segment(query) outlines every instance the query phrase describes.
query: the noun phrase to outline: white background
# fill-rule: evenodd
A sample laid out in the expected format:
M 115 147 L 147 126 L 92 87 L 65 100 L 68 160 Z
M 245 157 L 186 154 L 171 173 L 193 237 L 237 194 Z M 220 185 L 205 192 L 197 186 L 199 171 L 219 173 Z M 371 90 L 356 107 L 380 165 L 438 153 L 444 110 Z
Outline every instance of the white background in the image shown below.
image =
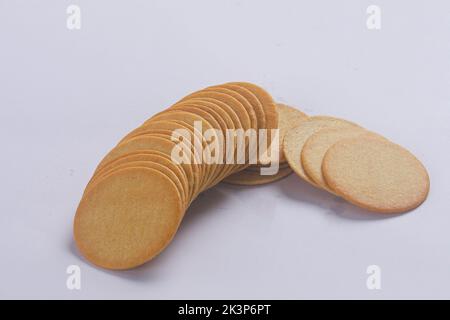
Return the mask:
M 0 129 L 1 149 L 0 192 L 0 298 L 213 298 L 370 298 L 450 298 L 450 150 L 450 5 L 448 1 L 263 1 L 259 0 L 201 1 L 113 1 L 109 0 L 37 1 L 0 0 Z M 191 91 L 229 81 L 250 81 L 262 85 L 280 102 L 291 104 L 310 114 L 324 114 L 348 118 L 407 147 L 423 161 L 431 176 L 431 190 L 428 200 L 418 209 L 405 215 L 390 217 L 364 212 L 326 193 L 308 186 L 294 175 L 274 184 L 258 187 L 237 187 L 221 185 L 205 193 L 193 204 L 172 244 L 156 259 L 141 268 L 124 272 L 110 272 L 93 267 L 79 256 L 72 241 L 72 219 L 84 188 L 98 161 L 124 135 L 153 114 L 167 107 Z M 382 272 L 382 290 L 374 291 L 366 288 L 366 267 L 373 264 L 380 265 Z M 373 3 L 382 9 L 382 28 L 377 32 L 366 28 L 366 8 Z M 66 9 L 69 4 L 80 5 L 82 17 L 81 30 L 71 31 L 66 28 Z M 79 292 L 66 289 L 66 267 L 72 264 L 80 265 L 82 287 Z

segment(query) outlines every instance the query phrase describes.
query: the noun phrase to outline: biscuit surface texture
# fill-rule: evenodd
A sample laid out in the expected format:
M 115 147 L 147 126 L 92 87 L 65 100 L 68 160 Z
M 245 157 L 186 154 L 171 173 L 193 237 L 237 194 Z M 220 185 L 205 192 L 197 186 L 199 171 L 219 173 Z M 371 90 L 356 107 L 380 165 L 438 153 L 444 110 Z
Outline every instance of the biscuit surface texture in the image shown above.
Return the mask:
M 75 241 L 81 253 L 90 261 L 99 266 L 110 269 L 127 269 L 141 265 L 155 256 L 168 245 L 175 233 L 183 215 L 182 203 L 175 185 L 161 173 L 153 169 L 145 168 L 132 168 L 118 171 L 100 181 L 87 192 L 80 203 L 74 221 L 74 233 Z
M 285 163 L 286 159 L 282 150 L 282 145 L 284 137 L 289 130 L 300 125 L 309 118 L 307 115 L 301 111 L 297 109 L 281 103 L 277 103 L 278 121 L 279 134 L 280 154 L 279 152 L 280 159 L 280 163 Z
M 294 172 L 304 180 L 317 187 L 319 187 L 307 174 L 304 169 L 301 162 L 301 153 L 304 145 L 310 136 L 324 128 L 340 128 L 357 127 L 357 125 L 351 122 L 337 118 L 322 116 L 311 117 L 300 125 L 289 130 L 286 134 L 283 141 L 283 153 L 289 165 L 294 171 Z
M 322 166 L 323 158 L 328 149 L 335 143 L 342 139 L 349 138 L 365 134 L 370 134 L 365 130 L 358 127 L 352 127 L 350 128 L 329 128 L 321 129 L 310 137 L 306 142 L 301 153 L 301 159 L 302 165 L 309 178 L 310 178 L 317 184 L 328 191 L 333 192 L 327 186 L 322 174 Z
M 327 183 L 336 193 L 352 203 L 364 208 L 374 211 L 388 213 L 400 213 L 416 208 L 426 199 L 430 184 L 427 171 L 418 159 L 407 150 L 398 145 L 382 139 L 370 137 L 358 137 L 339 141 L 328 150 L 324 158 L 322 168 L 324 177 Z

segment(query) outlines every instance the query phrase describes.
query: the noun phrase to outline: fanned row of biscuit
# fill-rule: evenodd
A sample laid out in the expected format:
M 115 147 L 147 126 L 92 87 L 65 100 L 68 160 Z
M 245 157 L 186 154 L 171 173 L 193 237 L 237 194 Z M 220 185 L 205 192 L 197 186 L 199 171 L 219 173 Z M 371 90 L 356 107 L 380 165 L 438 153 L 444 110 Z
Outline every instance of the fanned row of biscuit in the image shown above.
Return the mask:
M 249 140 L 245 140 L 244 153 L 239 155 L 237 148 L 241 146 L 237 142 L 228 144 L 223 143 L 228 131 L 233 132 L 266 129 L 276 129 L 278 125 L 278 116 L 273 99 L 265 90 L 251 83 L 238 82 L 209 87 L 188 95 L 167 109 L 155 115 L 124 137 L 101 161 L 86 188 L 75 217 L 74 226 L 74 237 L 79 250 L 91 262 L 102 267 L 112 269 L 125 269 L 135 267 L 151 259 L 167 246 L 175 234 L 188 206 L 203 191 L 214 186 L 227 177 L 249 166 Z M 205 132 L 211 132 L 210 140 L 222 141 L 218 145 L 207 143 L 204 136 Z M 174 133 L 179 135 L 179 141 L 173 141 Z M 231 154 L 226 148 L 236 149 Z M 175 156 L 181 157 L 181 160 L 174 161 Z M 230 154 L 234 157 L 230 160 L 226 158 Z
M 138 266 L 152 259 L 171 242 L 190 204 L 200 193 L 222 182 L 240 185 L 261 185 L 279 180 L 294 172 L 305 181 L 365 209 L 385 213 L 405 212 L 418 206 L 426 199 L 429 189 L 429 179 L 426 169 L 417 158 L 404 148 L 373 132 L 369 131 L 350 121 L 327 116 L 309 116 L 297 109 L 283 104 L 276 104 L 265 90 L 251 83 L 236 82 L 209 87 L 190 94 L 160 113 L 156 114 L 125 136 L 100 162 L 86 188 L 76 213 L 74 224 L 74 237 L 80 252 L 91 262 L 107 269 L 126 269 Z M 256 132 L 258 137 L 254 141 L 247 136 L 240 140 L 226 140 L 232 132 Z M 265 169 L 277 167 L 272 174 L 263 174 Z

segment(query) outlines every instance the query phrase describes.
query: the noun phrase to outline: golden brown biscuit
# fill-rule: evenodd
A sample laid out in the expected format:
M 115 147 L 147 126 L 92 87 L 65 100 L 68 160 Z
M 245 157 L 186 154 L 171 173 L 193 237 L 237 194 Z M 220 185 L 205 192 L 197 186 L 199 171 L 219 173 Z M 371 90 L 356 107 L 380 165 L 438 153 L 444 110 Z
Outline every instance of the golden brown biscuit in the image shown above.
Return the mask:
M 144 156 L 122 158 L 121 161 L 116 161 L 113 165 L 103 169 L 95 175 L 86 187 L 85 193 L 99 181 L 100 181 L 105 177 L 116 171 L 126 168 L 133 167 L 145 167 L 152 168 L 162 173 L 171 179 L 177 187 L 183 202 L 185 208 L 190 205 L 189 201 L 190 201 L 188 192 L 189 190 L 184 188 L 188 185 L 186 180 L 184 184 L 173 170 L 175 164 L 171 161 L 154 154 L 148 154 Z
M 74 220 L 74 235 L 77 246 L 82 254 L 91 262 L 101 267 L 112 269 L 126 269 L 136 267 L 153 258 L 170 243 L 184 214 L 182 201 L 173 182 L 163 174 L 153 169 L 145 168 L 130 168 L 115 172 L 100 181 L 87 192 L 81 201 Z
M 202 133 L 195 128 L 191 125 L 183 121 L 177 120 L 155 120 L 155 121 L 137 128 L 125 136 L 118 144 L 119 145 L 123 144 L 132 139 L 141 136 L 145 135 L 149 135 L 157 133 L 162 133 L 167 137 L 171 136 L 174 131 L 180 129 L 185 130 L 190 135 L 191 139 L 190 141 L 183 141 L 179 142 L 186 147 L 186 150 L 190 150 L 198 162 L 200 158 L 202 153 L 194 149 L 192 143 L 195 138 L 197 142 L 202 140 Z M 202 175 L 209 174 L 212 170 L 211 166 L 202 166 Z M 206 143 L 202 143 L 202 148 L 209 149 L 208 145 Z M 200 165 L 196 165 L 197 168 L 200 168 Z
M 276 106 L 274 101 L 270 94 L 262 88 L 252 83 L 244 82 L 231 82 L 226 85 L 234 85 L 242 87 L 252 92 L 258 100 L 263 110 L 265 117 L 265 127 L 259 127 L 259 129 L 276 129 L 278 126 L 278 115 L 276 111 Z
M 183 110 L 198 114 L 209 122 L 216 131 L 214 137 L 210 138 L 214 143 L 218 143 L 218 146 L 214 150 L 214 156 L 218 158 L 218 162 L 214 161 L 209 164 L 210 170 L 205 182 L 205 188 L 209 188 L 218 175 L 221 173 L 222 169 L 221 163 L 223 163 L 224 156 L 226 151 L 224 142 L 224 133 L 227 128 L 226 123 L 218 112 L 215 110 L 214 105 L 207 102 L 199 101 L 191 102 L 193 101 L 185 101 L 187 102 L 180 103 L 172 107 L 172 109 Z M 208 149 L 211 153 L 211 149 L 206 141 L 203 141 L 202 145 Z M 206 127 L 204 132 L 209 129 Z
M 250 121 L 250 128 L 246 129 L 243 122 L 243 129 L 245 130 L 253 129 L 257 132 L 258 128 L 258 124 L 255 111 L 253 107 L 247 99 L 238 92 L 225 87 L 218 85 L 220 86 L 209 87 L 204 89 L 203 91 L 208 92 L 217 92 L 225 94 L 232 97 L 240 103 L 238 111 L 237 109 L 237 113 L 239 117 L 243 110 L 240 105 L 242 105 L 247 114 Z M 245 146 L 246 150 L 242 157 L 238 160 L 243 165 L 238 165 L 232 172 L 236 172 L 245 168 L 249 166 L 249 141 L 248 137 L 244 137 L 245 141 Z
M 220 86 L 234 91 L 238 93 L 246 99 L 252 107 L 255 113 L 257 120 L 257 128 L 267 128 L 266 124 L 265 115 L 263 107 L 258 99 L 254 94 L 254 93 L 247 89 L 241 86 L 240 86 L 233 84 L 228 83 L 220 85 Z M 217 86 L 213 86 L 212 88 L 213 88 Z
M 221 181 L 222 177 L 228 175 L 234 168 L 230 165 L 223 165 L 225 162 L 226 147 L 224 142 L 226 135 L 226 130 L 228 129 L 232 130 L 236 129 L 235 125 L 232 119 L 227 112 L 223 109 L 223 105 L 217 103 L 211 102 L 215 100 L 211 99 L 191 98 L 192 99 L 187 99 L 182 102 L 171 107 L 171 109 L 177 109 L 179 105 L 182 105 L 186 103 L 198 105 L 201 105 L 205 111 L 216 116 L 218 121 L 221 125 L 222 132 L 222 136 L 219 138 L 222 138 L 223 150 L 222 160 L 218 170 L 215 178 L 209 183 L 208 187 L 212 187 Z
M 246 82 L 232 82 L 227 85 L 236 85 L 244 88 L 250 91 L 254 94 L 262 108 L 264 112 L 265 118 L 265 127 L 259 127 L 259 129 L 268 129 L 267 136 L 267 146 L 270 146 L 273 138 L 270 129 L 274 129 L 278 128 L 278 114 L 276 110 L 276 105 L 272 97 L 267 91 L 260 87 L 254 84 Z M 264 164 L 266 161 L 266 159 L 258 159 L 258 164 Z
M 228 112 L 230 116 L 235 117 L 235 125 L 239 125 L 237 127 L 243 128 L 244 130 L 248 130 L 251 126 L 251 121 L 249 116 L 244 106 L 237 99 L 230 95 L 225 93 L 217 92 L 212 89 L 210 90 L 201 90 L 188 95 L 174 105 L 181 103 L 187 100 L 197 98 L 212 99 L 229 107 L 224 109 Z
M 124 143 L 117 146 L 108 153 L 100 163 L 97 169 L 98 171 L 106 164 L 131 152 L 154 150 L 164 153 L 170 157 L 172 151 L 176 144 L 165 136 L 154 134 L 152 135 L 142 135 L 131 139 Z M 198 191 L 200 175 L 197 166 L 186 163 L 182 163 L 181 166 L 187 175 L 189 184 L 190 202 L 197 197 Z M 185 162 L 192 162 L 192 159 L 184 158 Z
M 250 128 L 252 128 L 256 130 L 258 129 L 258 125 L 255 111 L 253 107 L 247 99 L 238 92 L 225 87 L 218 85 L 220 86 L 209 87 L 205 89 L 204 90 L 204 91 L 211 92 L 217 92 L 225 94 L 230 96 L 237 100 L 244 108 L 248 115 L 250 122 Z
M 177 176 L 167 167 L 159 163 L 152 161 L 144 160 L 146 161 L 132 161 L 128 163 L 124 163 L 116 166 L 116 167 L 109 170 L 99 176 L 91 182 L 91 184 L 86 187 L 86 194 L 92 188 L 100 181 L 104 178 L 114 173 L 123 169 L 132 168 L 148 168 L 156 170 L 163 174 L 167 177 L 173 182 L 182 201 L 183 207 L 183 211 L 191 204 L 187 202 L 184 191 L 180 182 Z
M 233 122 L 233 126 L 228 129 L 241 130 L 239 129 L 246 130 L 250 127 L 250 121 L 244 107 L 236 99 L 231 96 L 222 93 L 216 92 L 205 91 L 201 90 L 194 93 L 184 98 L 180 101 L 172 106 L 169 110 L 176 108 L 177 105 L 193 99 L 201 99 L 201 100 L 213 103 L 216 107 L 227 114 L 231 118 Z M 229 174 L 236 171 L 246 167 L 245 165 L 235 165 L 238 159 L 235 159 L 235 163 L 224 167 L 224 175 Z M 248 145 L 246 142 L 246 148 Z
M 159 156 L 165 159 L 172 164 L 171 167 L 178 177 L 183 184 L 183 187 L 187 192 L 189 189 L 188 179 L 186 173 L 180 165 L 174 163 L 169 156 L 159 151 L 153 150 L 140 150 L 142 151 L 131 152 L 126 154 L 106 163 L 94 173 L 90 180 L 88 184 L 101 173 L 105 171 L 115 167 L 116 165 L 126 163 L 130 161 L 135 161 L 146 160 L 148 155 L 155 156 Z
M 217 129 L 219 126 L 215 119 L 203 110 L 199 110 L 188 106 L 182 106 L 178 111 L 186 111 L 182 113 L 177 113 L 177 117 L 171 114 L 160 113 L 158 117 L 133 131 L 129 135 L 121 141 L 125 141 L 131 137 L 152 133 L 154 132 L 155 128 L 164 128 L 172 132 L 176 130 L 183 129 L 188 131 L 192 142 L 191 146 L 196 157 L 199 162 L 202 169 L 202 174 L 203 178 L 201 183 L 204 187 L 211 175 L 215 172 L 217 165 L 216 163 L 208 164 L 203 157 L 205 149 L 209 152 L 209 146 L 203 138 L 204 132 L 211 129 Z M 201 128 L 194 127 L 195 120 L 202 124 Z M 202 150 L 197 150 L 195 146 L 200 145 Z M 179 115 L 183 115 L 180 121 Z M 164 119 L 172 119 L 173 120 L 161 120 Z
M 400 213 L 416 208 L 426 199 L 429 191 L 429 177 L 427 171 L 418 159 L 407 150 L 398 145 L 383 139 L 365 136 L 342 140 L 333 145 L 327 152 L 323 160 L 322 170 L 326 182 L 336 193 L 352 203 L 368 210 L 385 213 Z
M 212 128 L 212 125 L 205 119 L 195 113 L 178 110 L 169 109 L 161 112 L 157 114 L 150 119 L 145 122 L 144 125 L 147 128 L 151 127 L 151 123 L 154 121 L 172 120 L 181 121 L 195 128 L 195 122 L 199 122 L 205 130 Z M 196 147 L 195 140 L 200 141 L 200 146 L 202 143 L 202 133 L 195 131 L 190 133 L 190 139 L 187 139 L 186 143 L 191 144 L 191 148 L 193 156 L 195 160 L 192 165 L 198 169 L 200 173 L 198 177 L 199 179 L 197 186 L 199 188 L 204 185 L 204 180 L 208 170 L 208 167 L 202 159 L 202 150 L 198 150 Z M 172 134 L 172 133 L 166 135 L 170 140 L 172 135 Z M 198 188 L 197 192 L 201 191 Z
M 245 131 L 252 129 L 253 124 L 247 110 L 241 102 L 235 97 L 236 93 L 232 91 L 226 89 L 216 88 L 208 88 L 195 92 L 187 96 L 181 100 L 181 103 L 192 98 L 205 98 L 212 99 L 219 103 L 223 104 L 229 107 L 224 110 L 232 109 L 232 113 L 237 115 L 238 122 L 234 123 L 237 129 L 241 128 Z M 243 164 L 239 165 L 238 163 L 242 163 L 246 160 L 243 158 L 237 159 L 236 157 L 235 162 L 236 165 L 230 166 L 231 172 L 236 172 L 243 169 L 249 165 Z M 248 139 L 245 142 L 245 149 L 248 150 Z M 244 155 L 248 154 L 247 150 Z M 174 105 L 178 105 L 179 103 Z M 227 93 L 223 92 L 226 91 Z

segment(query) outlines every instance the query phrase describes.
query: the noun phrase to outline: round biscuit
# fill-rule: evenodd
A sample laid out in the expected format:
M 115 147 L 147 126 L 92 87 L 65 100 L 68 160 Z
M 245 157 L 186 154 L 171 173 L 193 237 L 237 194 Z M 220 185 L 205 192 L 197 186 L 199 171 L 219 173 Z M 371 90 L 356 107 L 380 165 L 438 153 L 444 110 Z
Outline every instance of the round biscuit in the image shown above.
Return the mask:
M 333 145 L 327 152 L 323 160 L 322 170 L 326 182 L 336 193 L 357 206 L 373 211 L 385 213 L 399 213 L 411 210 L 419 206 L 427 197 L 430 185 L 428 173 L 420 161 L 412 154 L 402 147 L 387 140 L 366 136 L 359 137 L 342 140 Z
M 107 269 L 127 269 L 136 267 L 152 259 L 169 244 L 176 232 L 184 213 L 182 201 L 173 182 L 162 173 L 150 168 L 128 168 L 113 173 L 100 181 L 87 192 L 79 204 L 74 221 L 74 234 L 75 242 L 81 254 L 94 264 Z

